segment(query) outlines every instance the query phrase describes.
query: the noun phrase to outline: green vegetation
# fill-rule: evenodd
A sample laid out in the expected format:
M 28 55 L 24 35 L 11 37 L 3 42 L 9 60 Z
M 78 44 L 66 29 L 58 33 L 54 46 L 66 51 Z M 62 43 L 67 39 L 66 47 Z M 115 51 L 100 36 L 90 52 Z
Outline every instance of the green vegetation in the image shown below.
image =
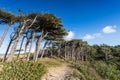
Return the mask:
M 42 59 L 38 59 L 38 62 L 42 64 L 44 64 L 44 66 L 48 68 L 51 67 L 60 66 L 65 64 L 67 63 L 60 60 L 57 58 L 44 58 Z
M 119 80 L 120 76 L 120 70 L 116 67 L 118 66 L 114 64 L 114 65 L 108 62 L 100 60 L 94 61 L 85 61 L 75 62 L 71 61 L 69 62 L 65 62 L 64 59 L 56 58 L 58 57 L 54 57 L 52 58 L 48 58 L 38 59 L 38 61 L 34 63 L 35 62 L 31 60 L 30 62 L 23 61 L 13 62 L 5 63 L 1 63 L 1 66 L 0 67 L 2 68 L 0 74 L 0 76 L 1 80 L 6 80 L 10 79 L 12 80 L 14 79 L 21 80 L 19 79 L 24 80 L 31 80 L 35 79 L 36 80 L 40 80 L 43 75 L 47 72 L 47 68 L 48 69 L 51 67 L 55 67 L 63 65 L 68 65 L 73 71 L 73 75 L 71 76 L 71 80 Z
M 11 62 L 6 63 L 8 62 L 2 63 L 0 65 L 0 80 L 41 80 L 41 77 L 47 72 L 47 68 L 48 69 L 51 67 L 61 66 L 67 63 L 65 61 L 64 63 L 61 59 L 55 58 L 50 58 L 52 59 L 48 58 L 44 58 L 42 59 L 38 59 L 38 60 L 37 62 L 32 61 L 34 60 L 27 62 L 25 61 Z
M 83 74 L 81 73 L 80 72 L 80 71 L 74 68 L 73 69 L 73 74 L 71 78 L 71 80 L 86 80 Z
M 120 70 L 118 70 L 116 65 L 106 64 L 105 62 L 101 61 L 96 61 L 93 65 L 98 73 L 102 76 L 107 80 L 119 80 L 120 78 Z
M 83 80 L 102 80 L 102 77 L 97 74 L 95 73 L 97 73 L 94 69 L 94 68 L 90 66 L 92 65 L 88 63 L 90 62 L 81 62 L 83 63 L 78 63 L 72 64 L 72 68 L 76 69 L 78 73 L 79 71 L 80 74 L 78 77 L 78 79 Z M 80 76 L 81 74 L 82 78 L 80 78 Z M 92 70 L 92 68 L 93 68 L 93 69 Z M 78 74 L 77 73 L 77 75 L 78 75 Z
M 29 62 L 24 62 L 20 61 L 22 62 L 12 62 L 1 64 L 5 67 L 2 67 L 2 71 L 0 73 L 0 80 L 40 80 L 42 76 L 46 71 L 46 69 L 44 65 L 40 63 L 36 62 L 37 63 Z

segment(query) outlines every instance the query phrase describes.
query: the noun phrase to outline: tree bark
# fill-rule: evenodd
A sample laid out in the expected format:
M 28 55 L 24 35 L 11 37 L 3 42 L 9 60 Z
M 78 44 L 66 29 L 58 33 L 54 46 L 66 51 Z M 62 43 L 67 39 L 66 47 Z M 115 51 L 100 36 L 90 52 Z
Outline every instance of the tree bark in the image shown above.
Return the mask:
M 37 46 L 35 47 L 37 47 L 37 51 L 35 57 L 35 63 L 37 61 L 39 52 L 40 52 L 40 44 L 42 40 L 45 36 L 47 36 L 48 33 L 46 33 L 46 34 L 42 36 L 43 32 L 42 30 L 42 33 L 38 40 Z
M 27 55 L 27 51 L 29 43 L 30 43 L 30 39 L 27 39 L 27 41 L 25 45 L 24 56 L 25 59 Z
M 25 27 L 25 24 L 23 24 L 23 26 L 21 28 L 20 33 L 19 31 L 18 36 L 14 43 L 14 45 L 13 45 L 11 50 L 10 53 L 9 58 L 8 56 L 8 61 L 12 61 L 14 54 L 16 48 L 19 41 L 21 35 Z
M 8 52 L 12 42 L 12 39 L 11 39 L 8 46 L 5 54 L 3 58 L 2 62 L 5 62 L 6 58 L 8 54 Z
M 41 53 L 41 60 L 43 58 L 45 47 L 47 46 L 48 42 L 47 40 L 44 45 L 43 50 Z
M 56 56 L 60 57 L 61 51 L 61 42 L 58 43 L 60 43 L 59 46 L 57 53 L 58 51 L 58 55 Z
M 33 59 L 34 61 L 36 56 L 37 50 L 38 40 L 37 38 L 35 49 Z
M 18 36 L 15 41 L 14 45 L 13 45 L 11 50 L 10 53 L 9 58 L 8 56 L 8 61 L 12 61 L 14 53 L 18 43 L 22 33 L 23 33 L 23 32 L 25 28 L 25 24 L 30 20 L 25 20 L 23 23 L 23 24 L 18 34 Z M 35 21 L 37 17 L 38 16 L 36 16 L 30 26 L 27 26 L 30 28 L 33 24 Z
M 35 55 L 35 63 L 37 61 L 38 55 L 40 51 L 40 44 L 42 40 L 41 36 L 38 40 L 37 44 L 36 48 L 37 46 L 37 49 Z
M 27 58 L 27 61 L 29 61 L 30 54 L 32 47 L 35 36 L 35 32 L 34 31 L 32 38 L 30 46 L 29 51 Z
M 5 31 L 2 36 L 0 42 L 0 47 L 1 47 L 4 40 L 10 27 L 10 24 L 8 24 L 8 25 L 5 30 Z
M 73 58 L 71 58 L 73 62 L 74 60 L 75 50 L 75 46 L 73 44 L 71 51 L 72 49 L 72 55 L 71 53 L 72 57 Z
M 65 61 L 67 61 L 67 57 L 66 50 L 66 41 L 64 45 L 65 47 L 65 53 L 64 58 L 65 56 Z
M 19 52 L 17 56 L 17 60 L 18 60 L 22 47 L 24 39 L 25 39 L 25 36 L 23 36 L 20 47 Z

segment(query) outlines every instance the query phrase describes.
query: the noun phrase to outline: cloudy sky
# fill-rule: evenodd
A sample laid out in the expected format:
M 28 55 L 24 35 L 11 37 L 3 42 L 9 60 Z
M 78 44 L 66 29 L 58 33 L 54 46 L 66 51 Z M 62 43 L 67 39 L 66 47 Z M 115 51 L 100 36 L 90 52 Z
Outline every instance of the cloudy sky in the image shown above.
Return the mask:
M 64 39 L 69 40 L 73 38 L 79 39 L 83 39 L 83 40 L 88 42 L 90 45 L 97 44 L 102 44 L 104 43 L 110 45 L 120 45 L 120 1 L 118 0 L 0 0 L 0 8 L 10 11 L 14 13 L 18 14 L 18 9 L 21 9 L 25 12 L 23 13 L 36 12 L 49 12 L 54 14 L 58 17 L 61 17 L 64 25 L 66 29 L 67 30 L 69 31 L 69 35 Z M 0 25 L 0 38 L 5 28 L 5 26 Z M 8 44 L 9 38 L 10 37 L 7 37 L 6 41 L 4 42 L 3 49 Z M 12 30 L 13 29 L 10 29 L 8 36 Z M 2 48 L 1 50 L 3 50 Z

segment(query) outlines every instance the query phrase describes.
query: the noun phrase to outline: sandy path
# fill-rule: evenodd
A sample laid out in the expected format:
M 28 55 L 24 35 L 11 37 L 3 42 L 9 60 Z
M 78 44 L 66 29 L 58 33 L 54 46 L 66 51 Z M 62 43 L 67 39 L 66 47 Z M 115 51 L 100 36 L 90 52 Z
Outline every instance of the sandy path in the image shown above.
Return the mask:
M 43 80 L 70 80 L 70 76 L 72 75 L 72 72 L 70 68 L 64 65 L 64 66 L 57 67 L 53 67 L 49 68 L 47 74 L 44 75 L 42 79 Z

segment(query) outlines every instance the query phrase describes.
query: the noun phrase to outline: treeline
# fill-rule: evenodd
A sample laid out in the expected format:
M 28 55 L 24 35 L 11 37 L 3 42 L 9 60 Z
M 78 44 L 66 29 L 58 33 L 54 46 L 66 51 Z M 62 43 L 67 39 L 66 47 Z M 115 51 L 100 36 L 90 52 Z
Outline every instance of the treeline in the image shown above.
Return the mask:
M 50 52 L 51 50 L 51 55 L 53 55 L 63 58 L 68 61 L 91 61 L 100 60 L 108 62 L 108 61 L 112 61 L 118 65 L 120 65 L 119 60 L 120 62 L 120 45 L 114 46 L 110 46 L 105 44 L 99 45 L 94 45 L 92 46 L 88 45 L 88 43 L 79 39 L 74 39 L 70 41 L 57 41 L 52 43 L 50 47 L 47 47 L 46 51 L 47 50 L 51 49 Z
M 51 52 L 50 51 L 51 55 L 52 55 L 62 58 L 64 58 L 66 62 L 67 61 L 76 61 L 74 62 L 79 61 L 87 61 L 87 56 L 89 55 L 90 51 L 90 49 L 87 43 L 88 42 L 85 42 L 79 39 L 72 39 L 74 40 L 66 41 L 58 41 L 52 42 L 51 46 L 49 48 L 48 46 L 46 50 L 50 50 Z

